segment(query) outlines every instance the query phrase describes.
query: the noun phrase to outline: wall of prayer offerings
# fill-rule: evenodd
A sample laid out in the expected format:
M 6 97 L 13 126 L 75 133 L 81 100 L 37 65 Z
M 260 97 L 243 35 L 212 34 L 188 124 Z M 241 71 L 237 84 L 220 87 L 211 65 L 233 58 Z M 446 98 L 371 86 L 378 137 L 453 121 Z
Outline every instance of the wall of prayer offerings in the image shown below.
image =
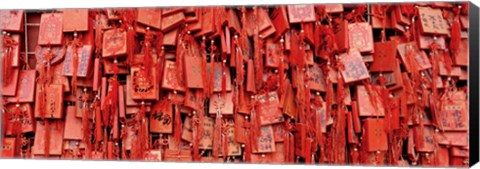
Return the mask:
M 416 3 L 362 4 L 317 4 L 266 6 L 230 6 L 150 8 L 74 9 L 39 10 L 0 10 L 2 93 L 2 158 L 169 161 L 187 162 L 269 163 L 418 166 L 468 166 L 469 153 L 468 129 L 468 60 L 469 2 L 420 2 Z

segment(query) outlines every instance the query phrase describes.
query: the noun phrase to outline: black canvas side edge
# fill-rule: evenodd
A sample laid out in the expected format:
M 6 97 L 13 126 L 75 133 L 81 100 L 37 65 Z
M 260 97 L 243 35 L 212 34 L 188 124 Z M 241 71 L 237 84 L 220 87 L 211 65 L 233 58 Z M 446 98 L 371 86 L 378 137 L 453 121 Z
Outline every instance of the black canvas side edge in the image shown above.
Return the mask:
M 480 126 L 479 119 L 479 77 L 480 75 L 478 65 L 479 67 L 479 9 L 474 3 L 470 2 L 469 16 L 469 20 L 472 25 L 469 29 L 469 77 L 468 81 L 469 101 L 469 157 L 469 163 L 470 167 L 478 163 L 479 159 L 479 150 L 480 152 L 479 143 L 479 124 Z

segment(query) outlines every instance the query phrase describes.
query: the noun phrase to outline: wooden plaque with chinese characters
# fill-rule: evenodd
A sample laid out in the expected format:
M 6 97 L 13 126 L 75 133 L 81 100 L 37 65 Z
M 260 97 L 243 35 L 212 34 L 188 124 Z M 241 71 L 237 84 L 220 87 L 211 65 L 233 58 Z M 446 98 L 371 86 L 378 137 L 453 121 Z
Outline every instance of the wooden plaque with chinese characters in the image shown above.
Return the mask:
M 280 104 L 278 96 L 276 92 L 271 92 L 266 94 L 262 94 L 255 96 L 256 100 L 258 101 L 260 105 L 256 109 L 260 116 L 260 125 L 267 125 L 271 124 L 280 123 L 284 121 L 284 118 L 282 113 L 279 109 L 279 104 Z
M 467 108 L 465 107 L 466 105 L 464 101 L 451 100 L 447 100 L 442 102 L 440 109 L 441 109 L 441 113 L 439 113 L 440 117 L 440 123 L 443 130 L 448 131 L 465 131 L 469 128 L 468 127 Z
M 438 9 L 434 9 L 427 7 L 419 7 L 418 10 L 419 15 L 420 19 L 420 24 L 421 31 L 425 34 L 429 34 L 446 35 L 450 33 L 449 27 L 446 21 L 443 17 L 442 12 L 442 10 Z
M 86 77 L 90 74 L 92 66 L 93 66 L 92 61 L 92 51 L 93 47 L 90 45 L 84 45 L 83 47 L 79 48 L 77 52 L 78 52 L 77 56 L 78 58 L 77 77 Z M 70 45 L 67 49 L 66 55 L 65 57 L 63 70 L 62 74 L 65 76 L 73 76 L 73 67 L 74 69 L 73 60 L 73 49 Z
M 63 100 L 64 102 L 63 95 L 63 85 L 58 85 L 52 84 L 46 87 L 45 88 L 45 103 L 44 107 L 40 107 L 40 104 L 35 104 L 35 117 L 38 118 L 42 117 L 40 113 L 42 108 L 45 113 L 45 118 L 59 119 L 63 118 Z M 36 97 L 36 103 L 40 103 L 40 97 L 41 92 L 37 92 Z M 41 91 L 40 87 L 42 86 L 38 85 L 37 86 L 37 91 Z
M 233 93 L 229 92 L 224 96 L 220 93 L 213 94 L 210 101 L 209 112 L 211 114 L 215 114 L 218 112 L 224 115 L 233 115 L 234 109 L 234 105 L 232 100 L 233 96 Z
M 265 66 L 267 67 L 276 68 L 278 67 L 281 60 L 280 58 L 281 58 L 283 52 L 281 49 L 281 43 L 277 43 L 273 40 L 271 39 L 267 39 L 265 48 L 266 46 Z
M 24 30 L 24 11 L 22 10 L 1 10 L 0 13 L 0 30 L 11 32 L 23 32 Z
M 315 65 L 309 68 L 309 73 L 310 75 L 308 79 L 309 81 L 308 83 L 311 90 L 315 91 L 326 92 L 326 84 L 325 77 L 322 70 L 321 69 L 316 63 Z
M 199 143 L 199 148 L 201 149 L 208 150 L 212 150 L 213 148 L 213 141 L 214 125 L 214 121 L 213 119 L 209 117 L 205 117 L 204 120 L 204 130 L 203 136 Z
M 138 9 L 137 20 L 138 22 L 147 26 L 157 29 L 161 29 L 161 18 L 162 20 L 161 13 L 161 9 L 157 8 L 140 8 Z
M 186 56 L 185 59 L 185 69 L 184 67 L 186 77 L 185 78 L 186 84 L 188 88 L 201 89 L 203 89 L 204 85 L 203 82 L 202 67 L 202 57 L 190 57 Z
M 260 128 L 260 133 L 257 140 L 258 148 L 259 149 L 253 152 L 257 153 L 268 153 L 275 152 L 275 145 L 274 134 L 273 129 L 271 125 L 267 125 L 269 126 L 264 126 Z
M 130 83 L 131 81 L 130 87 L 132 87 L 127 89 L 127 90 L 131 90 L 131 98 L 135 100 L 157 100 L 159 97 L 159 88 L 157 84 L 156 85 L 157 80 L 157 76 L 155 72 L 155 67 L 151 67 L 151 77 L 147 77 L 145 73 L 144 67 L 134 66 L 132 67 L 131 68 L 131 76 Z
M 290 23 L 299 23 L 314 22 L 315 20 L 315 13 L 314 6 L 312 5 L 290 5 L 286 8 L 288 8 L 288 12 L 289 20 Z
M 376 42 L 374 45 L 374 49 L 375 51 L 373 55 L 374 60 L 371 65 L 370 67 L 370 71 L 375 72 L 392 72 L 395 70 L 396 66 L 395 57 L 396 59 L 396 51 L 397 45 L 396 41 L 388 41 L 386 42 Z
M 1 150 L 2 152 L 1 157 L 4 158 L 14 158 L 18 155 L 16 154 L 18 150 L 16 150 L 16 145 L 15 147 L 16 139 L 14 138 L 3 138 L 2 141 L 2 145 Z
M 60 121 L 52 121 L 54 122 L 49 122 L 50 124 L 50 139 L 49 154 L 52 155 L 62 155 L 63 147 L 63 141 L 64 129 L 65 125 L 64 122 Z M 34 145 L 32 148 L 32 153 L 35 155 L 44 155 L 45 153 L 45 144 L 46 140 L 45 135 L 46 128 L 45 127 L 45 122 L 41 121 L 37 121 L 36 129 L 35 134 Z
M 420 49 L 430 49 L 430 45 L 435 42 L 436 43 L 438 44 L 440 49 L 446 49 L 446 40 L 444 36 L 440 36 L 435 39 L 431 36 L 423 35 L 419 33 L 421 32 L 417 32 L 417 42 Z
M 435 146 L 433 132 L 434 132 L 432 127 L 428 126 L 423 127 L 424 131 L 422 132 L 420 132 L 421 128 L 418 126 L 413 127 L 413 128 L 415 139 L 415 147 L 417 152 L 433 152 L 435 148 L 434 149 Z M 424 137 L 420 139 L 419 137 Z M 422 140 L 423 140 L 423 142 L 419 141 Z
M 150 132 L 155 133 L 172 133 L 173 131 L 173 115 L 172 106 L 167 104 L 166 106 L 163 106 L 159 104 L 161 102 L 157 102 L 154 106 L 150 115 Z
M 41 17 L 39 32 L 38 43 L 40 45 L 61 45 L 63 41 L 63 14 L 61 13 L 43 13 Z
M 29 102 L 29 103 L 34 101 L 35 89 L 34 91 L 36 80 L 36 70 L 20 70 L 19 75 L 18 84 L 15 97 L 9 97 L 6 99 L 10 102 L 17 102 L 17 101 L 21 103 Z
M 79 32 L 88 31 L 90 22 L 88 9 L 64 9 L 63 12 L 63 17 L 65 18 L 63 21 L 63 31 L 66 32 Z
M 104 32 L 103 37 L 102 56 L 106 58 L 123 55 L 126 55 L 128 46 L 127 43 L 127 32 L 119 29 L 112 29 Z
M 58 84 L 63 85 L 64 92 L 70 92 L 71 90 L 70 82 L 68 78 L 69 77 L 63 76 L 62 72 L 63 74 L 64 63 L 66 62 L 62 62 L 60 63 L 52 66 L 51 71 L 53 71 L 52 84 Z M 80 83 L 78 81 L 76 85 L 80 87 Z
M 374 52 L 374 46 L 373 35 L 371 26 L 366 22 L 362 22 L 364 23 L 351 23 L 348 25 L 349 39 L 349 45 L 350 49 L 356 49 L 360 52 Z
M 21 129 L 22 133 L 27 133 L 34 132 L 35 126 L 35 124 L 33 116 L 33 112 L 30 104 L 19 104 L 18 110 L 19 108 L 20 110 L 20 115 Z M 8 120 L 6 134 L 11 136 L 12 132 L 12 125 L 15 121 L 12 116 L 13 116 L 16 109 L 17 109 L 16 104 L 9 104 L 6 109 L 7 112 L 9 116 L 7 120 Z
M 223 144 L 224 144 L 223 140 L 225 136 L 227 137 L 228 147 L 228 156 L 240 156 L 241 154 L 241 148 L 240 144 L 235 141 L 235 129 L 234 125 L 231 125 L 226 132 L 227 132 L 226 135 L 222 135 L 222 141 L 219 147 L 220 149 L 219 151 L 222 156 L 223 156 Z M 233 121 L 230 121 L 226 123 L 233 123 Z
M 322 107 L 320 107 L 314 106 L 313 110 L 315 114 L 315 126 L 316 130 L 321 132 L 323 133 L 327 133 L 327 126 L 333 124 L 333 119 L 331 116 L 327 116 L 326 109 L 326 103 L 324 102 L 322 102 Z
M 369 92 L 366 88 L 366 86 L 360 85 L 359 84 L 356 88 L 356 95 L 358 103 L 359 116 L 363 117 L 368 116 L 384 116 L 385 112 L 384 107 L 380 99 L 380 95 L 376 92 L 372 91 Z M 371 98 L 370 94 L 371 95 L 376 99 L 377 106 L 375 109 L 374 102 L 369 98 Z M 375 87 L 377 86 L 372 86 Z
M 388 150 L 387 134 L 384 129 L 384 120 L 382 119 L 370 118 L 363 120 L 364 124 L 364 140 L 367 152 L 368 151 L 384 151 Z
M 66 51 L 64 47 L 56 46 L 49 47 L 37 46 L 35 50 L 35 53 L 37 61 L 37 68 L 38 68 L 40 63 L 43 63 L 45 55 L 47 54 L 49 50 L 54 54 L 53 58 L 50 60 L 50 64 L 54 65 L 62 61 L 63 60 L 66 53 Z
M 214 78 L 213 91 L 216 92 L 221 92 L 222 90 L 222 74 L 223 76 L 222 67 L 222 63 L 214 63 Z M 231 78 L 230 74 L 230 70 L 228 67 L 225 71 L 226 77 L 226 91 L 231 91 L 232 89 Z M 207 73 L 209 77 L 211 74 L 211 64 L 207 64 Z
M 169 89 L 169 90 L 184 91 L 186 90 L 185 85 L 185 81 L 181 75 L 178 75 L 177 66 L 175 62 L 166 60 L 168 61 L 165 61 L 162 84 L 162 88 Z
M 368 71 L 364 63 L 360 54 L 358 50 L 354 50 L 349 52 L 349 54 L 345 53 L 339 56 L 342 58 L 341 61 L 345 69 L 341 71 L 343 79 L 344 79 L 345 83 L 349 83 L 366 79 L 370 78 L 369 72 Z

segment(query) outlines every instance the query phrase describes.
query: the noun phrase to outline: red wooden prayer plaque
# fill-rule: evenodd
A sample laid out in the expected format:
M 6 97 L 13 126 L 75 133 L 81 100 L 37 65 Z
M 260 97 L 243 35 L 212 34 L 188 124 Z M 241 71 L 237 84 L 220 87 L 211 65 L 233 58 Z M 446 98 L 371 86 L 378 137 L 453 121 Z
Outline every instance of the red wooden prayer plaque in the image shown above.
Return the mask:
M 163 76 L 162 87 L 163 88 L 171 90 L 181 91 L 185 91 L 185 80 L 182 78 L 185 76 L 181 75 L 178 75 L 178 72 L 176 63 L 172 61 L 167 61 L 169 60 L 165 61 Z
M 396 66 L 395 57 L 396 59 L 396 51 L 397 45 L 396 41 L 389 41 L 385 42 L 375 42 L 374 47 L 375 51 L 373 55 L 374 60 L 371 65 L 370 67 L 370 71 L 375 72 L 392 72 L 395 70 Z
M 63 14 L 61 13 L 43 13 L 41 17 L 39 32 L 38 44 L 41 45 L 61 45 L 63 41 Z
M 266 31 L 264 30 L 270 29 L 273 25 L 269 17 L 268 16 L 268 12 L 261 8 L 260 8 L 256 10 L 258 10 L 258 17 L 257 24 L 256 24 L 258 27 L 258 31 L 261 32 Z
M 461 40 L 459 48 L 457 53 L 455 53 L 451 56 L 453 56 L 453 60 L 454 64 L 460 66 L 464 66 L 464 67 L 469 65 L 469 49 L 468 40 L 466 39 L 462 39 L 464 40 Z
M 284 141 L 285 133 L 286 135 L 285 130 L 285 124 L 275 124 L 271 126 L 273 127 L 272 128 L 274 133 L 274 138 L 275 142 L 282 142 Z
M 132 66 L 134 67 L 131 67 L 131 81 L 130 88 L 126 89 L 132 91 L 131 94 L 132 99 L 137 100 L 157 100 L 159 97 L 159 91 L 157 83 L 156 85 L 157 79 L 157 75 L 153 72 L 156 72 L 155 66 L 151 68 L 151 72 L 150 77 L 147 77 L 145 73 L 146 73 L 143 67 L 136 66 Z
M 366 79 L 370 78 L 369 72 L 368 71 L 364 63 L 360 54 L 358 50 L 354 50 L 347 53 L 343 53 L 345 54 L 340 55 L 341 59 L 341 61 L 345 69 L 341 71 L 343 79 L 344 79 L 345 83 L 349 83 Z
M 202 89 L 204 86 L 203 82 L 202 67 L 202 62 L 203 58 L 201 57 L 187 57 L 189 56 L 185 57 L 185 69 L 184 67 L 186 77 L 185 78 L 186 83 L 188 88 Z
M 65 18 L 63 21 L 63 31 L 66 32 L 77 32 L 88 31 L 90 22 L 89 21 L 89 13 L 88 9 L 64 9 L 63 12 L 63 17 Z
M 209 109 L 210 107 L 209 113 L 211 114 L 215 114 L 218 112 L 224 115 L 233 115 L 234 109 L 234 105 L 232 100 L 233 96 L 234 95 L 230 92 L 227 92 L 224 97 L 221 93 L 219 93 L 213 94 L 213 95 L 210 100 L 210 104 Z
M 102 56 L 107 58 L 110 57 L 118 56 L 127 54 L 127 47 L 128 49 L 127 40 L 127 32 L 119 29 L 112 29 L 104 32 L 103 37 Z
M 343 20 L 336 28 L 336 29 L 333 30 L 335 34 L 335 40 L 337 44 L 337 46 L 340 51 L 344 51 L 349 49 L 350 47 L 349 37 L 350 35 L 348 26 L 349 24 L 347 20 Z
M 62 75 L 63 70 L 64 66 L 63 66 L 65 62 L 62 62 L 57 65 L 53 65 L 51 69 L 52 69 L 53 73 L 52 82 L 52 84 L 56 84 L 63 85 L 64 92 L 70 92 L 71 90 L 70 82 L 68 78 L 68 77 Z M 77 86 L 80 86 L 80 82 L 77 82 Z
M 324 7 L 325 5 L 325 9 L 327 13 L 339 13 L 344 11 L 344 9 L 343 4 L 325 4 Z
M 272 39 L 271 38 L 266 40 L 266 54 L 265 59 L 266 57 L 265 66 L 267 67 L 276 68 L 278 67 L 281 60 L 282 59 L 280 59 L 283 53 L 282 49 L 281 48 L 281 43 L 277 43 Z
M 57 64 L 62 61 L 66 53 L 66 51 L 64 47 L 56 46 L 49 47 L 37 46 L 35 50 L 35 53 L 37 61 L 37 68 L 40 66 L 38 65 L 44 62 L 44 58 L 49 52 L 50 51 L 54 54 L 53 58 L 50 60 L 50 64 L 55 65 L 53 64 Z
M 431 127 L 427 127 L 426 125 L 423 129 L 425 130 L 422 132 L 420 132 L 421 128 L 418 126 L 413 127 L 413 128 L 415 139 L 416 151 L 419 152 L 433 152 L 434 150 L 434 146 L 433 128 Z M 418 134 L 420 133 L 423 133 L 423 135 Z M 423 140 L 423 142 L 421 141 L 419 140 Z
M 60 155 L 62 154 L 63 146 L 62 141 L 63 143 L 63 138 L 65 125 L 64 122 L 60 121 L 52 121 L 54 122 L 49 122 L 50 137 L 49 154 L 52 155 Z M 41 121 L 37 121 L 34 143 L 34 145 L 32 148 L 32 153 L 35 155 L 45 155 L 45 144 L 46 140 L 45 135 L 46 128 L 45 126 L 45 122 Z
M 429 34 L 446 35 L 450 33 L 449 27 L 442 14 L 442 10 L 438 9 L 434 9 L 427 7 L 419 7 L 418 10 L 421 31 L 425 34 Z
M 431 36 L 423 35 L 419 33 L 421 32 L 417 32 L 417 42 L 420 49 L 430 49 L 430 45 L 435 42 L 436 43 L 438 44 L 440 49 L 446 49 L 446 41 L 444 36 L 440 36 L 436 38 L 436 39 Z
M 212 150 L 213 148 L 213 142 L 214 124 L 214 120 L 211 118 L 206 116 L 204 119 L 204 131 L 203 136 L 199 143 L 199 148 L 201 149 L 208 150 Z
M 6 99 L 10 102 L 15 102 L 19 101 L 21 103 L 29 102 L 33 102 L 34 100 L 34 95 L 35 89 L 34 91 L 36 80 L 36 70 L 20 70 L 19 73 L 18 86 L 17 88 L 15 97 L 9 97 Z
M 164 32 L 166 32 L 172 29 L 180 24 L 185 21 L 185 16 L 183 12 L 177 12 L 167 15 L 163 15 L 161 19 L 162 19 L 161 26 L 161 30 Z
M 295 102 L 295 94 L 292 87 L 290 83 L 289 82 L 286 86 L 286 92 L 283 94 L 285 98 L 283 102 L 283 114 L 284 114 L 293 119 L 297 118 L 296 117 L 297 109 L 297 105 Z
M 1 10 L 0 13 L 0 30 L 11 32 L 23 32 L 24 28 L 24 11 L 22 10 Z
M 290 27 L 287 16 L 287 10 L 282 6 L 278 6 L 274 8 L 269 17 L 272 18 L 273 27 L 274 26 L 276 31 L 274 35 L 273 39 L 278 39 L 287 32 L 290 28 Z
M 77 73 L 77 77 L 87 77 L 87 75 L 90 75 L 91 69 L 93 65 L 92 63 L 92 59 L 93 47 L 90 45 L 84 45 L 83 47 L 79 48 L 77 52 L 78 62 Z M 62 74 L 65 76 L 73 76 L 74 63 L 73 62 L 74 53 L 73 49 L 70 45 L 67 49 L 66 56 L 64 61 L 64 65 Z
M 269 126 L 264 126 L 260 128 L 260 133 L 258 139 L 257 138 L 258 150 L 255 152 L 258 153 L 268 153 L 275 152 L 275 145 L 274 134 L 273 129 L 271 125 L 267 125 Z
M 388 150 L 388 147 L 387 134 L 384 129 L 384 120 L 382 119 L 370 118 L 363 120 L 364 124 L 364 128 L 365 130 L 364 135 L 364 139 L 367 152 L 368 151 L 384 151 Z
M 362 23 L 352 23 L 348 25 L 349 39 L 349 45 L 350 49 L 356 49 L 361 52 L 374 52 L 374 47 L 373 34 L 372 29 L 368 22 L 364 22 Z
M 311 90 L 315 91 L 326 92 L 326 84 L 325 77 L 322 70 L 321 69 L 316 63 L 315 65 L 309 68 L 309 75 L 308 79 L 309 81 L 308 83 Z
M 155 133 L 172 133 L 173 131 L 173 116 L 172 105 L 167 104 L 165 105 L 161 105 L 162 102 L 157 102 L 152 109 L 152 111 L 150 117 L 150 132 Z
M 213 88 L 214 92 L 221 92 L 222 90 L 222 78 L 223 74 L 222 67 L 222 63 L 214 63 L 214 81 Z M 226 81 L 226 91 L 231 91 L 232 89 L 231 78 L 230 73 L 230 69 L 228 68 L 227 67 L 225 71 Z M 211 72 L 211 64 L 207 64 L 207 73 L 209 77 L 211 75 L 210 70 Z
M 15 96 L 16 94 L 18 84 L 19 76 L 19 69 L 13 69 L 13 70 L 10 75 L 10 77 L 8 81 L 3 81 L 2 84 L 2 95 L 5 96 Z
M 85 131 L 81 128 L 83 127 L 82 118 L 78 118 L 76 117 L 75 106 L 67 106 L 66 110 L 65 129 L 64 135 L 64 139 L 69 140 L 82 140 L 84 135 L 83 136 L 83 131 Z
M 320 131 L 323 133 L 327 133 L 327 126 L 333 124 L 333 119 L 331 116 L 327 116 L 326 109 L 326 103 L 324 102 L 322 102 L 322 107 L 320 107 L 314 106 L 313 110 L 315 114 L 315 122 L 316 130 Z
M 356 86 L 356 95 L 359 108 L 359 115 L 362 116 L 384 116 L 385 112 L 383 103 L 381 102 L 380 95 L 377 93 L 373 91 L 368 91 L 365 86 L 361 85 L 357 85 L 359 86 Z M 374 95 L 373 96 L 376 100 L 377 105 L 376 109 L 374 106 L 374 102 L 371 99 L 370 95 Z
M 315 13 L 314 6 L 312 5 L 289 5 L 288 8 L 289 23 L 299 23 L 314 22 L 315 20 Z
M 145 161 L 154 162 L 154 161 L 157 162 L 162 160 L 162 156 L 160 155 L 162 155 L 161 150 L 149 150 L 145 152 L 145 156 L 144 159 Z
M 138 11 L 137 20 L 138 22 L 150 27 L 157 29 L 161 29 L 161 21 L 162 17 L 161 13 L 161 9 L 157 8 L 139 8 Z
M 16 139 L 14 138 L 3 138 L 2 143 L 2 158 L 15 158 L 17 154 L 16 154 L 18 150 L 16 150 L 16 146 L 17 147 L 15 143 L 16 143 Z
M 192 158 L 191 151 L 181 150 L 175 150 L 167 149 L 164 155 L 164 161 L 173 162 L 191 162 L 192 160 Z
M 41 90 L 41 86 L 37 84 L 37 91 L 38 91 L 36 95 L 35 103 L 40 103 L 40 97 L 41 93 L 45 93 L 44 97 L 45 101 L 45 103 L 44 107 L 39 107 L 42 105 L 38 104 L 35 104 L 35 117 L 38 118 L 42 117 L 40 113 L 42 108 L 45 113 L 45 118 L 48 118 L 59 119 L 63 118 L 63 103 L 64 99 L 63 90 L 63 86 L 61 85 L 52 84 L 48 86 L 45 87 L 44 92 L 40 92 Z
M 466 101 L 454 100 L 447 100 L 442 102 L 440 109 L 441 110 L 439 114 L 440 116 L 439 118 L 442 129 L 448 131 L 464 131 L 468 130 L 468 125 L 467 108 L 465 102 Z
M 33 112 L 31 107 L 30 104 L 29 104 L 23 103 L 25 104 L 19 104 L 18 108 L 16 104 L 9 104 L 6 109 L 6 113 L 7 112 L 9 116 L 8 121 L 9 119 L 8 125 L 6 129 L 6 134 L 11 136 L 12 132 L 12 127 L 15 120 L 14 119 L 14 114 L 17 108 L 20 110 L 20 114 L 18 118 L 20 118 L 21 125 L 21 129 L 22 133 L 25 133 L 34 132 L 35 126 L 35 124 L 33 116 Z
M 257 112 L 259 113 L 260 117 L 260 124 L 263 125 L 267 125 L 271 124 L 280 123 L 284 121 L 284 118 L 282 113 L 279 109 L 279 100 L 278 96 L 276 92 L 271 92 L 266 94 L 262 94 L 255 96 L 256 100 L 259 101 L 260 106 L 259 104 L 257 107 Z
M 223 156 L 223 146 L 224 142 L 223 141 L 224 137 L 227 137 L 228 141 L 227 140 L 228 146 L 228 156 L 241 156 L 241 148 L 240 144 L 235 141 L 235 129 L 234 125 L 232 125 L 227 129 L 226 134 L 222 134 L 222 140 L 220 145 L 219 148 L 220 155 Z M 228 123 L 232 124 L 233 122 L 234 121 L 230 121 L 226 123 Z M 273 131 L 272 134 L 273 136 Z M 261 144 L 260 142 L 259 144 Z

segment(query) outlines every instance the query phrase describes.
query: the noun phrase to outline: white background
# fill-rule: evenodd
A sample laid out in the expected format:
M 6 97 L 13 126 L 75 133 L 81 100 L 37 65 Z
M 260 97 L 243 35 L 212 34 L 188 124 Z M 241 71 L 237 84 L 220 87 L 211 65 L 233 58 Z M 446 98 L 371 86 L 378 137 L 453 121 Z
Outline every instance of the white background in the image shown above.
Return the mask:
M 182 6 L 198 6 L 221 5 L 251 5 L 274 4 L 322 3 L 333 3 L 329 0 L 300 0 L 296 1 L 282 0 L 238 0 L 232 1 L 210 0 L 165 0 L 157 1 L 135 0 L 62 0 L 0 0 L 0 9 L 41 9 L 64 8 L 92 8 L 115 7 L 127 7 Z M 95 168 L 110 169 L 108 168 L 121 169 L 129 169 L 162 168 L 169 169 L 173 168 L 204 169 L 219 169 L 227 168 L 232 169 L 259 168 L 268 169 L 266 168 L 285 169 L 295 167 L 295 169 L 322 168 L 333 168 L 337 169 L 346 168 L 350 168 L 353 166 L 323 166 L 301 165 L 267 165 L 245 164 L 236 164 L 232 165 L 218 164 L 192 163 L 179 163 L 157 162 L 137 162 L 115 161 L 81 161 L 59 160 L 10 160 L 0 159 L 0 169 L 8 169 L 13 168 L 17 169 L 17 167 L 35 169 L 43 168 L 54 169 L 70 169 L 79 168 L 84 169 Z M 385 2 L 389 3 L 396 2 L 412 2 L 412 0 L 335 0 L 335 3 L 376 3 Z M 373 167 L 360 167 L 353 168 L 375 168 Z M 479 168 L 477 164 L 474 168 Z M 400 168 L 398 167 L 388 167 L 391 168 Z M 438 1 L 446 1 L 444 0 L 435 0 Z M 432 1 L 430 0 L 422 0 L 425 1 Z M 478 25 L 473 27 L 478 27 Z

